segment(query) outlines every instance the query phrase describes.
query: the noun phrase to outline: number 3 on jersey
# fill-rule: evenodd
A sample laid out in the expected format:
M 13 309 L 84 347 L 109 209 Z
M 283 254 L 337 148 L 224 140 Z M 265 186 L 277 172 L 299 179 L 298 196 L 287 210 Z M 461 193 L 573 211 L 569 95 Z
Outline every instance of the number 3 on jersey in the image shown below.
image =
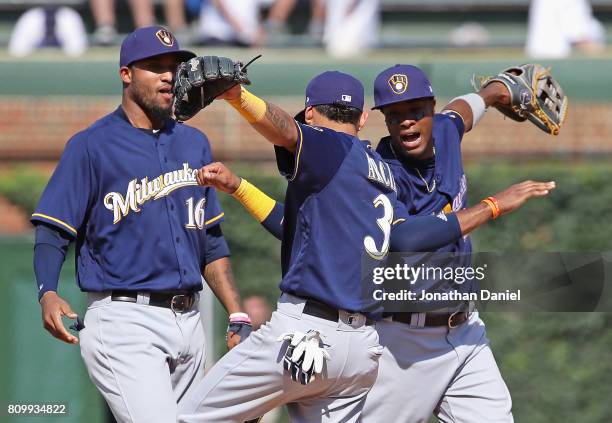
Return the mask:
M 382 206 L 383 208 L 383 216 L 377 219 L 377 223 L 380 229 L 382 230 L 384 237 L 382 245 L 380 249 L 377 248 L 375 240 L 372 236 L 366 236 L 363 241 L 365 249 L 369 256 L 377 260 L 381 260 L 385 258 L 389 250 L 390 244 L 390 239 L 394 210 L 390 201 L 386 195 L 380 194 L 374 199 L 373 203 L 375 208 Z
M 194 201 L 193 196 L 186 200 L 188 216 L 188 223 L 184 226 L 188 229 L 203 229 L 205 224 L 205 208 L 206 198 L 200 199 L 194 207 Z

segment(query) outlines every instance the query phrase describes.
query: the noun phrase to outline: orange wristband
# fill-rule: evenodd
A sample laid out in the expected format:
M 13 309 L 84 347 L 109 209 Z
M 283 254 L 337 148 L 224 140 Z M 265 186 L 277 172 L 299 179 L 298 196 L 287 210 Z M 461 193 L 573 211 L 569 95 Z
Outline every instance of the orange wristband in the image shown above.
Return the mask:
M 497 199 L 494 197 L 490 196 L 480 201 L 483 203 L 487 204 L 491 209 L 493 215 L 493 219 L 497 219 L 501 214 L 501 213 Z

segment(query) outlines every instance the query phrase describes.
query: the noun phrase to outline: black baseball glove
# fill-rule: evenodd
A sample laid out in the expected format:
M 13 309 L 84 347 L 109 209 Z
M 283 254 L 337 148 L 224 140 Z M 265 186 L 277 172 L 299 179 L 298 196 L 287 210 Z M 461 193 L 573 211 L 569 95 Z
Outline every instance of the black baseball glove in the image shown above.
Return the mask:
M 250 85 L 250 81 L 247 76 L 245 66 L 240 62 L 235 62 L 231 59 L 224 57 L 212 56 L 194 57 L 188 61 L 180 63 L 177 69 L 174 86 L 174 114 L 177 120 L 185 121 L 191 118 L 201 110 L 207 106 L 217 97 L 232 87 L 238 84 Z
M 548 69 L 536 64 L 526 64 L 507 69 L 497 75 L 490 77 L 473 78 L 472 82 L 475 89 L 479 90 L 494 81 L 503 83 L 510 92 L 511 100 L 510 106 L 498 106 L 497 108 L 500 112 L 514 120 L 521 122 L 528 119 L 540 129 L 550 134 L 558 135 L 567 113 L 568 97 L 564 94 L 560 85 L 553 77 Z

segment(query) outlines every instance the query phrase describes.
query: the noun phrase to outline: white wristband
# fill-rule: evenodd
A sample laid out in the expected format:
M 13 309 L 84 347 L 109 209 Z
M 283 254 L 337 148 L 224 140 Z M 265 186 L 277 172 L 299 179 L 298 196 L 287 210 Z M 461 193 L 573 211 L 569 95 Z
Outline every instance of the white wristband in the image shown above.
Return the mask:
M 474 93 L 470 93 L 465 95 L 454 98 L 451 102 L 457 100 L 462 100 L 468 103 L 472 110 L 473 115 L 472 128 L 477 124 L 484 114 L 486 110 L 486 106 L 483 98 L 478 94 Z

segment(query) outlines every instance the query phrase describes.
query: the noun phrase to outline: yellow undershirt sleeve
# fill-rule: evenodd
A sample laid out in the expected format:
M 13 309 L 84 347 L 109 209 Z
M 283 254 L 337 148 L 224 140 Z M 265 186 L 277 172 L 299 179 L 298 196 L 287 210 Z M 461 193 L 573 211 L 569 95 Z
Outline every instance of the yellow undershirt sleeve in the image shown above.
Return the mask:
M 256 123 L 264 118 L 267 108 L 266 103 L 260 98 L 251 93 L 242 86 L 241 89 L 241 96 L 234 100 L 228 100 L 228 103 L 233 107 L 250 123 Z
M 274 208 L 277 202 L 263 192 L 243 178 L 242 178 L 239 187 L 232 195 L 248 210 L 250 214 L 254 216 L 260 223 L 265 220 Z

